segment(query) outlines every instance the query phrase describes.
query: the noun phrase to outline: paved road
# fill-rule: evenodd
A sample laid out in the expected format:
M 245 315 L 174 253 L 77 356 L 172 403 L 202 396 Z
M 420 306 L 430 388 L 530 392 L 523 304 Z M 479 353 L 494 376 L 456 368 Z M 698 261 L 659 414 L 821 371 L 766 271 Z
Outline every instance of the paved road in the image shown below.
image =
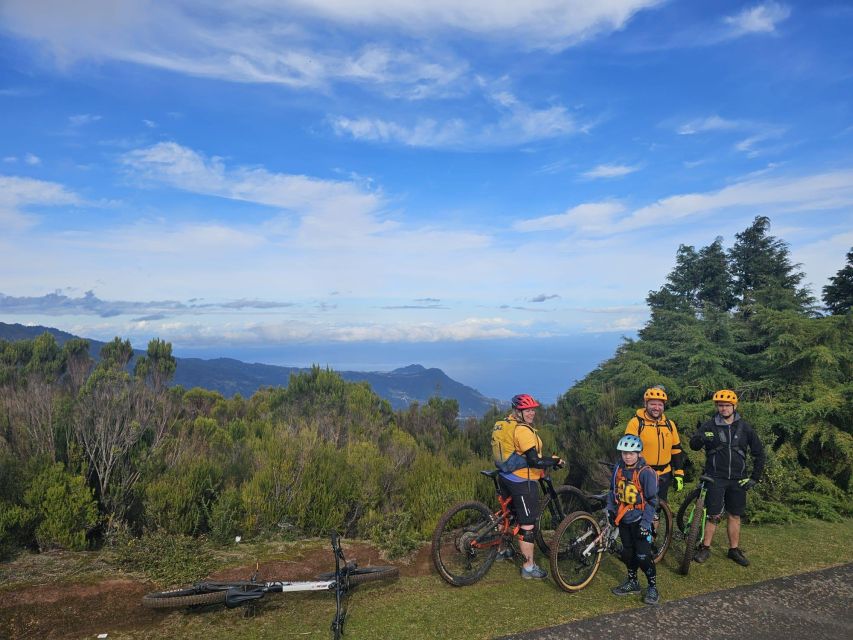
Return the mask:
M 724 590 L 665 603 L 656 607 L 646 607 L 506 637 L 500 640 L 561 640 L 565 639 L 628 640 L 663 638 L 670 640 L 683 638 L 693 640 L 732 638 L 743 640 L 774 640 L 782 638 L 803 638 L 809 640 L 852 640 L 853 634 L 853 563 L 839 567 L 771 580 L 753 585 Z M 705 620 L 714 621 L 710 627 Z

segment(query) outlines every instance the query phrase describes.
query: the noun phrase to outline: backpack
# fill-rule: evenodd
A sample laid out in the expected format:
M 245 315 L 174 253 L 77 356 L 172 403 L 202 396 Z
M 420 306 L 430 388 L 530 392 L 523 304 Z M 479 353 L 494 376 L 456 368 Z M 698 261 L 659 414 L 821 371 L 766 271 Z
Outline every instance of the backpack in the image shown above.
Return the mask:
M 495 423 L 491 440 L 494 463 L 501 472 L 510 473 L 528 466 L 526 458 L 515 451 L 514 432 L 520 423 L 508 418 Z
M 640 416 L 636 416 L 638 423 L 638 429 L 637 436 L 639 437 L 645 427 L 645 420 Z M 669 430 L 671 435 L 673 432 L 673 425 L 672 421 L 667 417 L 665 420 L 666 425 Z

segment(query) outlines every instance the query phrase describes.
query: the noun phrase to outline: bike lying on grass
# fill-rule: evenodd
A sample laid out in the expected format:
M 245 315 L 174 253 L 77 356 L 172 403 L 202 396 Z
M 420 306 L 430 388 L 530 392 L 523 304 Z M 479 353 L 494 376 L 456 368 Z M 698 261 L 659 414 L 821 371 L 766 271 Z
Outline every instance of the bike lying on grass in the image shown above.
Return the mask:
M 462 502 L 451 507 L 440 517 L 433 536 L 431 553 L 434 565 L 443 579 L 453 586 L 471 585 L 484 577 L 496 559 L 499 548 L 509 549 L 515 557 L 521 556 L 516 542 L 519 526 L 510 508 L 511 498 L 502 496 L 498 482 L 499 471 L 495 470 L 479 472 L 492 479 L 500 508 L 494 512 L 484 503 L 477 501 Z M 554 487 L 548 472 L 538 481 L 544 494 L 541 511 L 536 526 L 536 541 L 541 551 L 547 556 L 553 530 L 566 516 L 582 507 L 573 488 L 566 486 Z
M 378 566 L 358 567 L 356 562 L 345 559 L 338 534 L 333 532 L 331 536 L 331 545 L 335 558 L 335 571 L 318 575 L 315 581 L 280 581 L 258 582 L 256 572 L 248 581 L 226 582 L 201 582 L 187 588 L 146 594 L 142 601 L 143 606 L 156 609 L 179 608 L 218 604 L 224 604 L 229 608 L 252 603 L 262 598 L 268 593 L 319 591 L 335 591 L 336 611 L 331 627 L 333 637 L 338 640 L 343 632 L 346 615 L 346 596 L 353 587 L 365 583 L 395 578 L 400 574 L 398 568 L 391 566 Z

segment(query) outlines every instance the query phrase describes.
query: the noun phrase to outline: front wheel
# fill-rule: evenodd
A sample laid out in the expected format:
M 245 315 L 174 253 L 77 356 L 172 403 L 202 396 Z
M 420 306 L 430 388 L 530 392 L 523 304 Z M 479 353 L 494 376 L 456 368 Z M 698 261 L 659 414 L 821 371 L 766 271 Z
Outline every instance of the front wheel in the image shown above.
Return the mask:
M 431 554 L 435 567 L 444 580 L 454 586 L 464 586 L 472 584 L 480 580 L 495 561 L 501 536 L 495 518 L 486 505 L 476 501 L 457 504 L 442 515 L 433 534 Z
M 658 505 L 656 526 L 654 529 L 654 535 L 652 545 L 653 559 L 654 563 L 658 563 L 663 559 L 667 552 L 671 543 L 672 538 L 673 516 L 670 507 L 666 501 L 661 500 Z
M 581 511 L 586 512 L 592 511 L 588 500 L 583 492 L 575 487 L 567 485 L 554 488 L 557 499 L 552 501 L 552 497 L 546 493 L 542 503 L 539 517 L 536 524 L 536 541 L 539 548 L 546 557 L 550 554 L 550 544 L 556 529 L 563 520 L 573 513 Z
M 149 593 L 142 598 L 143 607 L 154 609 L 183 608 L 193 606 L 225 603 L 227 588 L 212 590 L 205 590 L 201 587 L 184 588 L 169 591 Z
M 687 536 L 690 522 L 690 516 L 689 509 L 692 508 L 695 501 L 699 496 L 701 489 L 697 486 L 685 496 L 685 497 L 676 515 L 675 521 L 677 526 L 677 530 L 685 537 Z
M 692 514 L 689 521 L 688 530 L 685 542 L 685 549 L 683 558 L 680 567 L 680 573 L 685 576 L 688 575 L 698 541 L 704 518 L 704 496 L 700 496 L 696 501 Z
M 393 579 L 399 577 L 399 568 L 392 566 L 370 566 L 366 567 L 359 567 L 348 571 L 349 585 L 354 586 L 370 582 Z M 316 580 L 329 580 L 334 579 L 336 574 L 333 571 L 316 575 Z
M 579 591 L 588 585 L 594 577 L 600 565 L 605 546 L 601 541 L 595 542 L 601 534 L 601 529 L 595 518 L 588 513 L 581 512 L 570 515 L 559 525 L 551 542 L 550 563 L 553 577 L 560 588 L 569 592 Z

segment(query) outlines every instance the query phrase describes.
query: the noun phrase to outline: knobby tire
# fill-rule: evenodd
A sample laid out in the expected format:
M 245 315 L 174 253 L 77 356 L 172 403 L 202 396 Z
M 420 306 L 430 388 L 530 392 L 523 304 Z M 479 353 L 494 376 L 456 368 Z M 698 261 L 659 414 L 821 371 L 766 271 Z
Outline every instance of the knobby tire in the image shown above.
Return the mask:
M 687 528 L 687 511 L 699 496 L 701 489 L 696 487 L 688 493 L 684 499 L 676 515 L 676 524 L 679 532 L 681 532 L 685 537 L 688 533 Z
M 665 556 L 671 544 L 673 532 L 673 517 L 671 509 L 666 501 L 661 500 L 658 507 L 659 515 L 658 526 L 656 530 L 653 542 L 656 546 L 660 540 L 662 544 L 657 547 L 653 560 L 656 564 L 661 562 Z
M 393 579 L 399 577 L 399 568 L 394 566 L 369 566 L 367 567 L 359 567 L 349 571 L 349 582 L 350 586 L 354 586 L 371 582 Z M 327 572 L 316 576 L 316 580 L 331 580 L 335 578 L 335 572 Z
M 550 509 L 551 496 L 546 494 L 542 502 L 540 513 L 536 525 L 536 542 L 543 555 L 550 556 L 550 543 L 557 528 L 563 519 L 576 512 L 591 512 L 591 506 L 584 493 L 576 487 L 565 485 L 554 488 L 562 509 L 562 517 L 556 520 Z
M 183 608 L 193 606 L 225 603 L 227 589 L 203 592 L 191 588 L 161 592 L 149 593 L 142 598 L 143 607 L 154 609 Z
M 601 533 L 601 529 L 595 518 L 588 513 L 578 512 L 571 515 L 560 524 L 553 537 L 549 558 L 552 574 L 558 586 L 566 592 L 580 591 L 590 583 L 598 571 L 605 548 L 600 544 L 587 556 L 582 555 L 583 549 L 590 545 Z
M 693 558 L 695 553 L 700 531 L 701 531 L 704 517 L 704 496 L 700 496 L 696 501 L 692 519 L 690 523 L 685 543 L 685 549 L 683 558 L 680 567 L 680 573 L 685 576 L 688 575 Z
M 433 563 L 443 580 L 454 586 L 465 586 L 473 584 L 482 579 L 494 562 L 498 551 L 497 544 L 477 549 L 470 544 L 478 534 L 484 531 L 489 533 L 485 542 L 496 541 L 500 536 L 494 516 L 486 505 L 476 500 L 457 504 L 444 513 L 439 520 L 433 535 L 431 552 Z

